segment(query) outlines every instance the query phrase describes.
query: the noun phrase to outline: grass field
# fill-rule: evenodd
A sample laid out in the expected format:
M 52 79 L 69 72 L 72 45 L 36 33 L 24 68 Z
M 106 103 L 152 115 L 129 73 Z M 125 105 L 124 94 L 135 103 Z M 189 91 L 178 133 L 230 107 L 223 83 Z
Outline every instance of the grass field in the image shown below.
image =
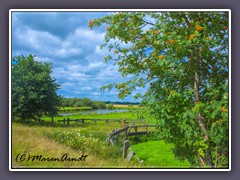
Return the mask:
M 150 141 L 139 143 L 131 146 L 134 151 L 141 160 L 143 160 L 144 167 L 145 166 L 150 167 L 155 168 L 153 167 L 162 168 L 188 168 L 190 167 L 190 163 L 189 165 L 188 161 L 183 161 L 177 160 L 172 152 L 173 145 L 169 144 L 166 144 L 163 140 L 161 141 L 151 141 L 150 139 Z
M 144 107 L 140 107 L 139 105 L 134 105 L 120 104 L 113 104 L 113 107 L 116 109 L 141 109 Z
M 93 114 L 95 113 L 89 114 L 76 114 L 68 116 L 64 116 L 64 117 L 62 116 L 54 117 L 54 120 L 62 120 L 67 118 L 74 119 L 84 119 L 82 118 L 88 119 L 86 118 L 95 119 L 136 119 L 138 118 L 136 113 L 133 111 L 129 112 L 121 112 L 117 113 L 113 112 L 115 113 L 101 114 Z M 43 120 L 50 121 L 51 121 L 51 118 L 49 117 L 44 117 Z
M 56 124 L 51 124 L 50 122 L 40 123 L 36 122 L 22 123 L 12 122 L 12 164 L 14 168 L 26 167 L 37 168 L 55 168 L 59 167 L 64 168 L 78 168 L 95 167 L 105 168 L 109 167 L 126 168 L 148 168 L 155 167 L 159 168 L 166 167 L 189 167 L 188 162 L 181 162 L 175 158 L 171 150 L 174 145 L 165 144 L 164 141 L 156 140 L 156 137 L 144 137 L 136 138 L 130 137 L 129 139 L 131 147 L 139 158 L 145 162 L 140 163 L 133 158 L 129 161 L 122 158 L 121 145 L 113 146 L 104 143 L 107 138 L 109 133 L 111 133 L 114 128 L 120 129 L 122 125 L 118 123 L 77 124 L 73 124 L 69 126 L 64 126 Z M 62 156 L 66 153 L 71 157 L 75 158 L 80 157 L 83 153 L 88 155 L 85 161 L 75 162 L 70 162 L 66 161 L 62 162 L 54 161 L 49 162 L 41 161 L 16 162 L 16 158 L 19 154 L 26 153 L 32 155 L 42 155 L 42 157 L 57 158 Z M 122 113 L 81 115 L 77 115 L 72 117 L 85 118 L 137 118 L 133 112 Z M 46 122 L 51 119 L 49 118 L 45 117 Z M 58 119 L 62 119 L 64 117 L 58 117 Z
M 60 107 L 59 110 L 61 112 L 76 111 L 92 110 L 92 107 Z M 113 104 L 114 109 L 141 109 L 144 107 L 140 107 L 137 105 L 133 105 L 117 104 Z M 105 106 L 108 107 L 108 106 L 109 105 Z

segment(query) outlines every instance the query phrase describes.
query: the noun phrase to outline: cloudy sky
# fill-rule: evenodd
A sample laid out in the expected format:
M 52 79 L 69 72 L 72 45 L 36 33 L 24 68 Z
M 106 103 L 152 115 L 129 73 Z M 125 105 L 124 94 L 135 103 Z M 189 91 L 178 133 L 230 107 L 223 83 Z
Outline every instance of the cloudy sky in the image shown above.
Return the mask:
M 112 12 L 12 12 L 12 57 L 19 55 L 27 55 L 32 54 L 36 55 L 36 60 L 43 62 L 53 62 L 53 76 L 61 86 L 61 89 L 57 92 L 64 97 L 76 97 L 81 98 L 86 97 L 93 100 L 114 101 L 119 101 L 116 90 L 107 91 L 101 91 L 99 88 L 103 85 L 111 83 L 118 83 L 124 81 L 118 71 L 118 67 L 110 63 L 105 63 L 103 57 L 109 54 L 107 49 L 100 50 L 100 46 L 103 42 L 106 26 L 91 30 L 88 26 L 88 22 L 93 19 L 105 16 Z M 132 95 L 121 101 L 130 101 L 135 102 Z M 142 90 L 138 90 L 140 93 Z

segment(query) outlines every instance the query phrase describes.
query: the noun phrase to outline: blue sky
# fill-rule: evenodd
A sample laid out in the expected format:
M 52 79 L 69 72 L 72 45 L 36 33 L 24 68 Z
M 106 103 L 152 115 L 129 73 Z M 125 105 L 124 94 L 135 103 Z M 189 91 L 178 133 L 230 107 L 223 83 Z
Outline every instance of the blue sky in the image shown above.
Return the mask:
M 53 62 L 53 76 L 61 86 L 61 89 L 57 92 L 61 95 L 68 98 L 73 97 L 81 98 L 86 97 L 93 100 L 114 101 L 119 101 L 116 90 L 107 91 L 101 91 L 99 88 L 103 85 L 111 83 L 120 83 L 124 80 L 118 71 L 118 67 L 113 65 L 112 63 L 105 63 L 103 57 L 108 55 L 109 51 L 106 49 L 100 50 L 100 45 L 102 44 L 106 30 L 106 26 L 91 30 L 88 26 L 89 20 L 105 16 L 112 12 L 13 12 L 12 17 L 12 56 L 21 55 L 27 55 L 32 54 L 36 55 L 36 60 L 43 62 Z M 140 89 L 121 101 L 130 101 L 134 102 L 133 95 L 138 92 L 144 92 Z

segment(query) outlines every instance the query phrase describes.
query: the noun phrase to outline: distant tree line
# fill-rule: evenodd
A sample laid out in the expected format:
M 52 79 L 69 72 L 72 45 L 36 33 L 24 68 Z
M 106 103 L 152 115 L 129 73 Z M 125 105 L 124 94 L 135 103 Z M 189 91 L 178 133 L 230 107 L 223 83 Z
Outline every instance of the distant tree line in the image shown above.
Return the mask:
M 93 109 L 105 109 L 106 107 L 106 103 L 102 101 L 92 101 L 91 99 L 87 98 L 63 98 L 61 101 L 61 106 L 64 107 L 91 107 Z

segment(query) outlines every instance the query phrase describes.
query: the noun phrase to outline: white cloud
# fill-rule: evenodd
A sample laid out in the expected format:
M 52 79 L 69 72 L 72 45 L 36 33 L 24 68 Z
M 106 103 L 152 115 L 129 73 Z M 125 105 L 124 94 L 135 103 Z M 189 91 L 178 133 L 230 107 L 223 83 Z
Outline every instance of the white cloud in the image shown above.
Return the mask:
M 111 83 L 119 83 L 123 80 L 120 73 L 118 71 L 118 67 L 113 65 L 112 62 L 106 63 L 104 61 L 104 57 L 110 53 L 107 48 L 100 49 L 100 46 L 103 42 L 105 34 L 105 28 L 95 30 L 90 30 L 87 26 L 88 22 L 87 19 L 95 19 L 99 13 L 93 13 L 90 18 L 90 13 L 77 14 L 69 16 L 59 15 L 58 13 L 52 14 L 46 21 L 47 15 L 46 15 L 40 19 L 36 18 L 38 23 L 36 24 L 34 17 L 35 13 L 23 16 L 15 16 L 13 22 L 15 25 L 15 29 L 13 29 L 13 54 L 18 55 L 22 54 L 27 55 L 31 53 L 37 55 L 36 60 L 43 62 L 53 62 L 53 76 L 61 86 L 59 93 L 67 97 L 82 97 L 95 98 L 99 100 L 117 100 L 117 90 L 102 92 L 98 90 L 103 85 Z M 131 45 L 120 42 L 120 46 L 128 47 Z M 79 22 L 79 24 L 73 23 L 75 20 Z M 29 18 L 32 23 L 28 23 Z M 66 24 L 59 25 L 62 22 Z M 65 17 L 70 19 L 64 19 Z M 42 26 L 38 25 L 42 23 Z
M 66 40 L 67 41 L 62 40 L 56 36 L 53 35 L 47 32 L 42 31 L 38 31 L 30 29 L 26 30 L 27 31 L 22 31 L 18 29 L 16 32 L 16 37 L 18 38 L 15 40 L 24 44 L 31 49 L 36 52 L 40 52 L 46 56 L 56 57 L 65 58 L 69 56 L 78 55 L 79 55 L 83 52 L 82 48 L 78 47 L 71 46 L 71 43 Z
M 99 95 L 101 94 L 97 92 L 95 92 L 91 94 L 95 95 Z
M 75 86 L 75 84 L 71 82 L 65 82 L 61 84 L 62 88 L 67 89 L 71 88 Z
M 84 87 L 82 87 L 81 90 L 92 90 L 92 88 L 88 86 Z
M 51 58 L 45 57 L 37 57 L 39 56 L 35 57 L 35 61 L 36 60 L 40 62 L 51 62 L 53 60 Z

